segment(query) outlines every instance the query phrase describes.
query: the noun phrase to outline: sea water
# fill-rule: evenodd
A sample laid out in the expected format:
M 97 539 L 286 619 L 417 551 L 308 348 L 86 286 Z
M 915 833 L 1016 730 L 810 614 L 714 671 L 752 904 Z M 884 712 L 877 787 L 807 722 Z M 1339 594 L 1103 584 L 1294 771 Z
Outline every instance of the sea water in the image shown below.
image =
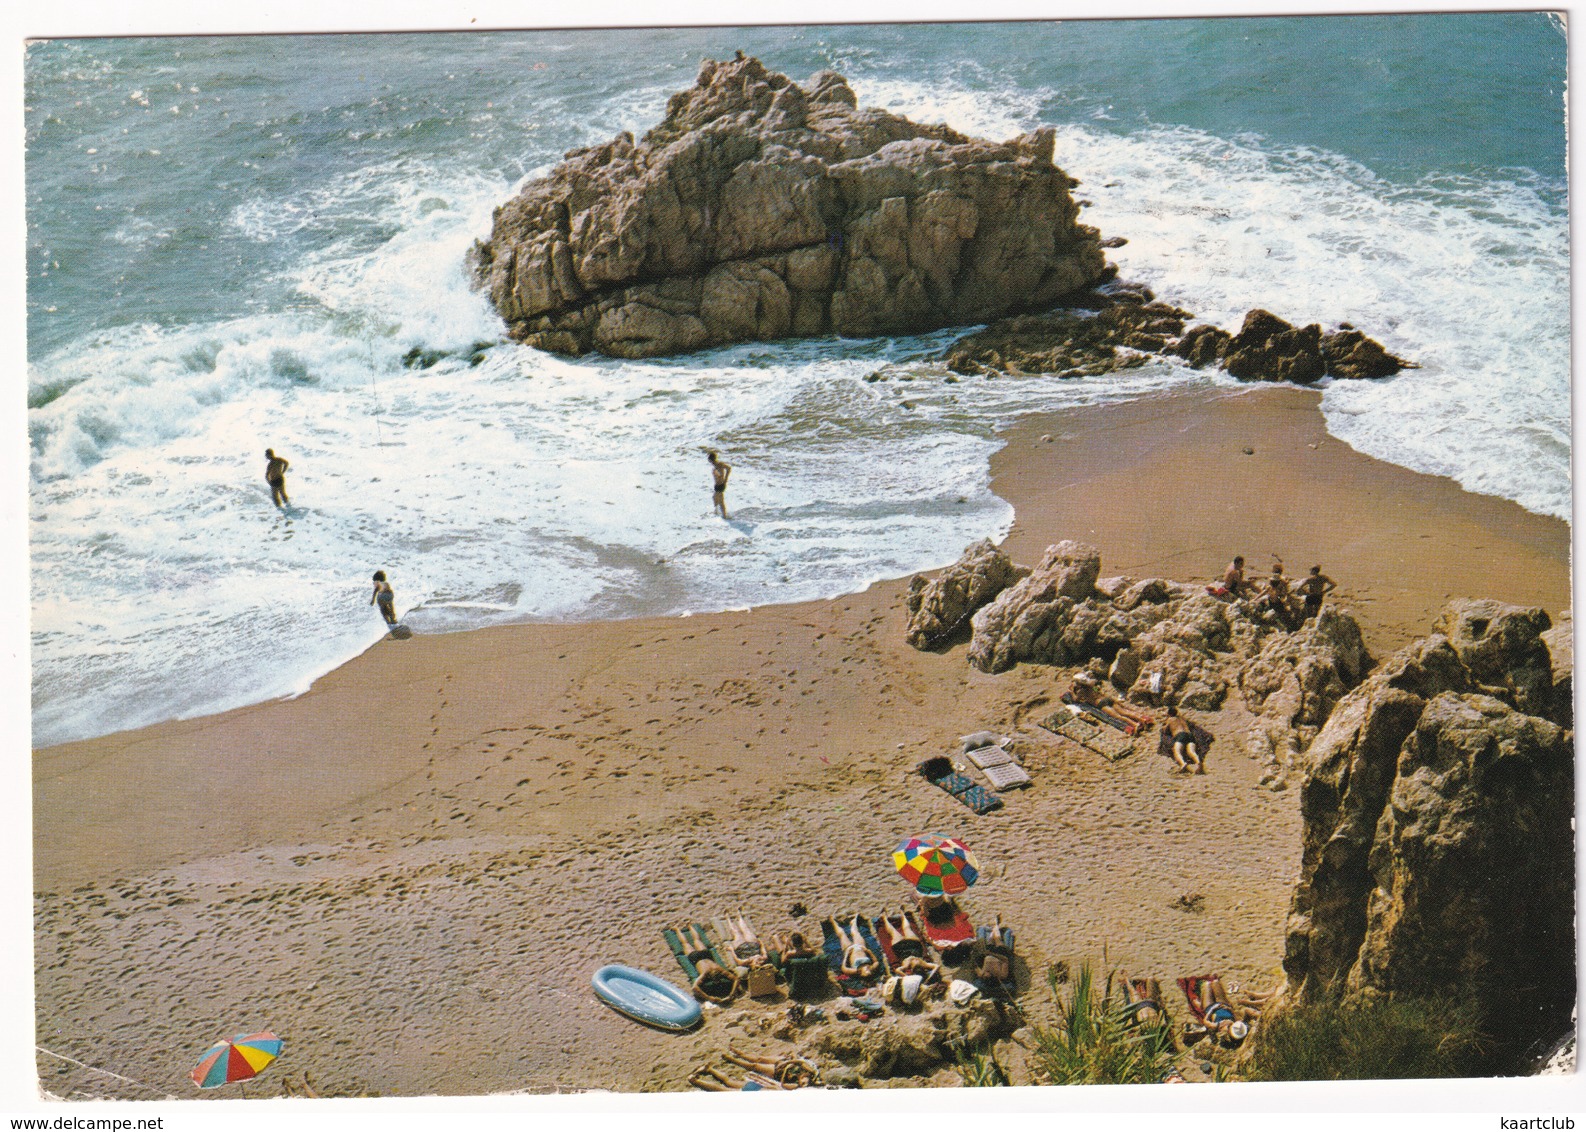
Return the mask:
M 1514 13 L 853 27 L 75 40 L 30 44 L 25 67 L 34 743 L 41 745 L 292 694 L 381 636 L 369 574 L 386 569 L 406 623 L 427 633 L 501 622 L 675 614 L 829 596 L 953 560 L 968 541 L 1005 534 L 1013 511 L 988 489 L 996 429 L 1026 412 L 1229 380 L 1163 361 L 1110 378 L 948 379 L 937 358 L 954 331 L 912 338 L 752 344 L 650 362 L 559 358 L 512 345 L 463 265 L 495 206 L 574 147 L 649 128 L 704 60 L 746 50 L 801 82 L 824 67 L 845 73 L 862 102 L 998 140 L 1048 124 L 1092 224 L 1129 242 L 1110 254 L 1126 277 L 1230 330 L 1253 305 L 1299 321 L 1352 322 L 1423 367 L 1386 381 L 1327 384 L 1322 404 L 1330 432 L 1362 451 L 1552 515 L 1569 516 L 1568 250 L 1563 128 L 1564 33 L 1550 16 Z M 706 447 L 734 464 L 729 522 L 712 516 Z M 289 458 L 290 509 L 273 508 L 262 476 L 266 446 Z

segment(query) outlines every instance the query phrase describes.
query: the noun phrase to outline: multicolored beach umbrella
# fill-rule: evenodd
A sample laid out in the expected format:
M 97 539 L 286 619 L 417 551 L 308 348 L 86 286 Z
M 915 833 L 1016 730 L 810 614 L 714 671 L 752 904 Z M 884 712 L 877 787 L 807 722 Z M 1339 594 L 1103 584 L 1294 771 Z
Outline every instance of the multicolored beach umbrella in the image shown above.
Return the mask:
M 196 1085 L 201 1088 L 211 1088 L 252 1078 L 274 1061 L 280 1054 L 284 1042 L 271 1032 L 265 1031 L 236 1037 L 218 1042 L 208 1050 L 191 1074 Z
M 923 895 L 955 895 L 963 892 L 978 879 L 979 865 L 972 852 L 961 841 L 938 834 L 925 834 L 908 837 L 893 852 L 893 862 L 898 873 Z

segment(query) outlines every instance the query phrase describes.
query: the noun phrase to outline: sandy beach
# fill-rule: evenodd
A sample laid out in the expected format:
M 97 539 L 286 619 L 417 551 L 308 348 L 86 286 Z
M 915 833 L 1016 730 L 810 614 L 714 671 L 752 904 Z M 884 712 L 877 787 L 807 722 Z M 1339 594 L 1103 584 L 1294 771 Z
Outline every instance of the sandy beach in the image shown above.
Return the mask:
M 40 1086 L 57 1097 L 197 1096 L 186 1072 L 216 1037 L 269 1027 L 287 1039 L 287 1054 L 247 1092 L 268 1097 L 305 1081 L 330 1096 L 683 1089 L 685 1073 L 734 1041 L 770 1049 L 758 1003 L 712 1012 L 694 1034 L 664 1035 L 624 1020 L 589 994 L 590 973 L 614 961 L 679 978 L 660 929 L 743 909 L 762 933 L 796 926 L 816 934 L 819 916 L 899 908 L 909 894 L 888 859 L 901 836 L 930 829 L 963 837 L 986 867 L 964 904 L 979 923 L 996 914 L 1018 930 L 1032 1016 L 1046 1008 L 1046 967 L 1090 959 L 1161 979 L 1212 970 L 1251 986 L 1277 982 L 1284 917 L 1300 861 L 1296 792 L 1258 788 L 1262 767 L 1239 746 L 1248 717 L 1237 699 L 1199 718 L 1219 739 L 1204 778 L 1175 777 L 1150 743 L 1119 764 L 1058 741 L 1034 725 L 1060 690 L 1062 672 L 1027 665 L 994 677 L 968 667 L 964 646 L 919 653 L 904 643 L 905 577 L 835 600 L 671 619 L 507 627 L 381 643 L 295 698 L 34 752 L 37 1042 L 48 1051 L 139 1082 L 135 1086 L 41 1053 Z M 1320 563 L 1379 657 L 1424 634 L 1449 597 L 1483 597 L 1542 607 L 1555 617 L 1570 605 L 1568 524 L 1363 456 L 1326 435 L 1314 391 L 1266 388 L 1200 390 L 1022 420 L 992 462 L 993 487 L 1018 513 L 1005 549 L 1025 564 L 1065 537 L 1096 545 L 1106 574 L 1210 581 L 1237 552 L 1259 572 L 1279 553 L 1291 575 Z M 918 762 L 982 727 L 1016 735 L 1035 786 L 1009 795 L 1003 811 L 978 817 L 911 772 Z M 1199 894 L 1201 912 L 1174 907 Z

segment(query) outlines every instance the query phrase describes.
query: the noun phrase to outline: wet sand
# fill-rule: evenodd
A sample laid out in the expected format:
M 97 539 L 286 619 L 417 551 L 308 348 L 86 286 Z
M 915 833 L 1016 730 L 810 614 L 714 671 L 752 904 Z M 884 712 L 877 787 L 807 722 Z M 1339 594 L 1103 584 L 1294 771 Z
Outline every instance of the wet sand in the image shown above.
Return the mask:
M 129 1086 L 41 1054 L 40 1084 L 55 1096 L 192 1096 L 186 1070 L 218 1035 L 271 1027 L 288 1040 L 288 1055 L 247 1089 L 270 1096 L 308 1080 L 323 1096 L 684 1088 L 683 1075 L 729 1044 L 772 1049 L 758 1004 L 711 1013 L 698 1033 L 667 1036 L 623 1020 L 588 993 L 589 974 L 613 961 L 680 978 L 659 933 L 663 926 L 743 908 L 762 932 L 796 926 L 817 934 L 817 916 L 898 907 L 908 895 L 888 856 L 901 836 L 931 829 L 963 836 L 987 868 L 964 903 L 979 923 L 996 913 L 1019 930 L 1034 1015 L 1046 1006 L 1045 967 L 1090 958 L 1163 979 L 1210 969 L 1252 985 L 1276 981 L 1284 915 L 1300 857 L 1296 793 L 1259 789 L 1260 766 L 1238 746 L 1248 718 L 1237 702 L 1200 718 L 1220 738 L 1203 779 L 1172 776 L 1151 743 L 1116 765 L 1035 728 L 1060 686 L 1059 672 L 1029 665 L 992 677 L 969 668 L 963 646 L 922 654 L 904 644 L 904 578 L 837 600 L 673 619 L 510 627 L 381 643 L 298 698 L 34 752 L 37 1015 L 40 1046 L 142 1083 Z M 1077 537 L 1101 549 L 1104 573 L 1211 580 L 1238 551 L 1259 571 L 1277 551 L 1292 574 L 1320 562 L 1379 656 L 1424 633 L 1448 596 L 1492 597 L 1562 611 L 1569 603 L 1567 524 L 1363 457 L 1325 435 L 1313 392 L 1265 388 L 1200 391 L 1022 421 L 993 461 L 994 489 L 1017 508 L 1008 551 L 1028 563 L 1049 543 Z M 910 772 L 920 760 L 979 728 L 1019 733 L 1035 785 L 981 818 Z M 1173 907 L 1199 894 L 1202 912 Z

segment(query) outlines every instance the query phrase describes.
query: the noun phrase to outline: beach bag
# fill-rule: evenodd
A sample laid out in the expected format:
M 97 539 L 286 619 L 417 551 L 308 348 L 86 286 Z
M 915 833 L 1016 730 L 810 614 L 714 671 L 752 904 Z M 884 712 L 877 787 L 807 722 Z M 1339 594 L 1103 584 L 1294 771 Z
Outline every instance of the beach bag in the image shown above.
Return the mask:
M 774 970 L 768 966 L 750 967 L 746 977 L 747 994 L 756 998 L 769 996 L 777 994 L 777 982 Z

